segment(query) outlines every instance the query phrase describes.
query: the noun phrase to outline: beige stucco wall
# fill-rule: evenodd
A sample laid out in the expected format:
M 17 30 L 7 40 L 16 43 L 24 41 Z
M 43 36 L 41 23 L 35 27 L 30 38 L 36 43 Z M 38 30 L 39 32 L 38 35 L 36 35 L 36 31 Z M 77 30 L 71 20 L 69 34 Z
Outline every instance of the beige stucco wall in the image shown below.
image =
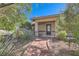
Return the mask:
M 51 35 L 52 37 L 54 35 L 53 31 L 55 31 L 55 22 L 46 22 L 44 23 L 38 23 L 38 29 L 39 33 L 38 31 L 39 36 L 46 36 L 46 31 L 45 33 L 46 29 L 46 24 L 51 24 L 51 32 L 52 30 Z
M 46 22 L 44 23 L 38 23 L 38 31 L 46 31 L 46 24 L 51 24 L 51 31 L 55 31 L 55 22 Z

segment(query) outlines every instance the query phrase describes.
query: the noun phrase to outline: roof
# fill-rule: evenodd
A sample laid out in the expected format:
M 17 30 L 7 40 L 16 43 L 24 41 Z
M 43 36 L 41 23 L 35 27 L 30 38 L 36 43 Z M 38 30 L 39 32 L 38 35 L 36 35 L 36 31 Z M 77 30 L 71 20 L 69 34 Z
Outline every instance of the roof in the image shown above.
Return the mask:
M 34 21 L 40 19 L 50 18 L 54 18 L 58 17 L 53 15 L 50 15 L 46 16 L 34 17 L 31 19 Z
M 60 13 L 62 14 L 58 14 L 45 16 L 33 17 L 32 20 L 33 21 L 46 18 L 55 18 L 59 16 L 60 15 L 64 15 L 64 13 Z

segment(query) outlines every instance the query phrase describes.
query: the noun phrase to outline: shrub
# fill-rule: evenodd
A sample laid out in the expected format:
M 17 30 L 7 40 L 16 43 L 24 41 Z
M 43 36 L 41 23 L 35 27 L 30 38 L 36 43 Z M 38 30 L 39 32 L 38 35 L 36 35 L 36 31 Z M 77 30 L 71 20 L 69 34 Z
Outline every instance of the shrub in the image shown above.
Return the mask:
M 33 39 L 34 35 L 32 31 L 30 30 L 24 29 L 20 29 L 16 35 L 16 31 L 13 36 L 13 37 L 17 38 L 15 37 L 18 36 L 18 40 L 23 41 Z
M 66 31 L 60 31 L 60 33 L 59 31 L 57 35 L 58 39 L 62 40 L 65 40 L 67 35 Z
M 73 34 L 76 40 L 79 40 L 79 32 L 73 32 Z
M 22 30 L 23 34 L 21 35 L 21 39 L 24 40 L 29 40 L 33 39 L 34 36 L 32 31 L 30 30 Z

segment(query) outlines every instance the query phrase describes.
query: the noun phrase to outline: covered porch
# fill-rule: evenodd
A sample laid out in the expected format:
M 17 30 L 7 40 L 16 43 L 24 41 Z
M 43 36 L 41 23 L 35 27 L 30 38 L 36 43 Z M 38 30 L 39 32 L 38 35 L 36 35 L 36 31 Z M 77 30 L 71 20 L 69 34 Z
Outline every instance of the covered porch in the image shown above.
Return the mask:
M 46 18 L 42 19 L 44 18 L 37 20 L 33 21 L 32 24 L 33 30 L 36 37 L 56 37 L 55 26 L 55 18 L 51 17 L 52 18 Z

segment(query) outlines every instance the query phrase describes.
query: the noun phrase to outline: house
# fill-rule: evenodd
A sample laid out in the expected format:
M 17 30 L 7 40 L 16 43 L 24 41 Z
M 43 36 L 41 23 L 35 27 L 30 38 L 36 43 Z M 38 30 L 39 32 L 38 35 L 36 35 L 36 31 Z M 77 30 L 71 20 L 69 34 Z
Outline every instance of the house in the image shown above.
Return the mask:
M 35 35 L 35 36 L 46 37 L 54 37 L 55 35 L 56 23 L 56 21 L 57 17 L 55 16 L 42 16 L 40 17 L 35 17 L 31 20 L 34 20 L 32 21 L 32 25 Z

